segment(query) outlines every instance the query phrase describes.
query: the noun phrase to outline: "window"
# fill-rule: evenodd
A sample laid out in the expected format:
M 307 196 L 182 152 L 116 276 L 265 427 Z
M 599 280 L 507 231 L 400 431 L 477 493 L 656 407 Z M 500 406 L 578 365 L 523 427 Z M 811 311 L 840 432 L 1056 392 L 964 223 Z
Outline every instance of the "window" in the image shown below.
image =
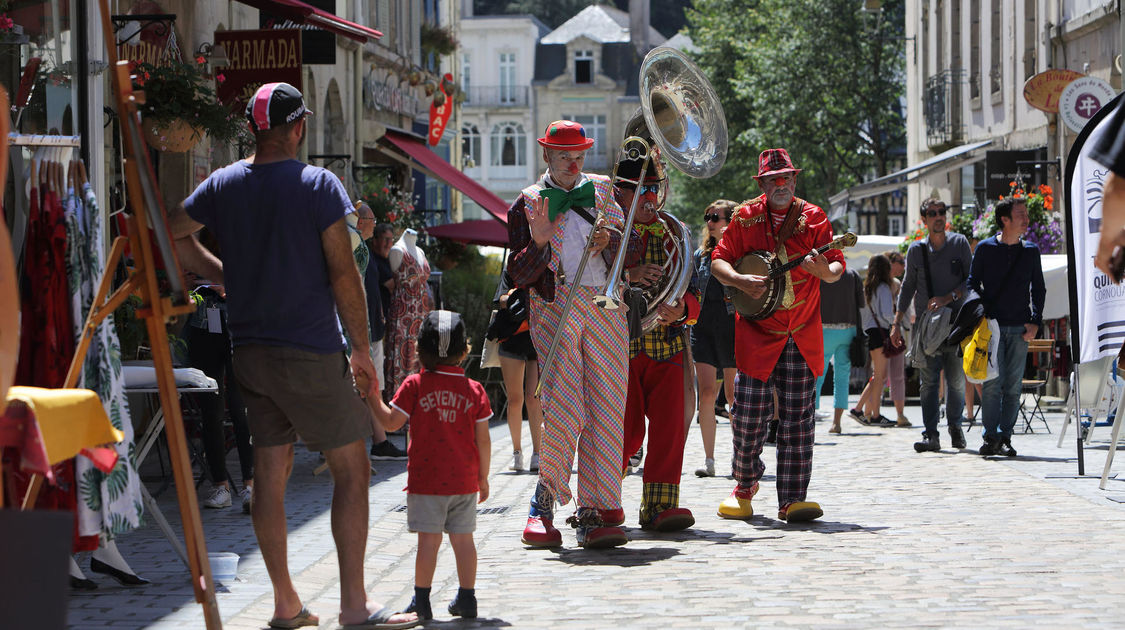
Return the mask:
M 479 129 L 475 124 L 469 123 L 465 123 L 462 127 L 462 153 L 465 164 L 462 166 L 466 169 L 481 165 L 481 139 Z
M 467 53 L 462 54 L 461 81 L 461 88 L 466 97 L 470 94 L 471 70 L 471 56 Z
M 1023 60 L 1025 81 L 1036 74 L 1037 66 L 1037 13 L 1036 0 L 1024 0 L 1024 49 Z
M 577 50 L 575 53 L 575 83 L 580 84 L 588 84 L 593 83 L 593 51 L 589 50 Z
M 526 150 L 526 135 L 522 125 L 514 122 L 505 122 L 497 125 L 492 129 L 490 137 L 490 164 L 494 167 L 523 167 L 527 165 Z M 497 172 L 498 176 L 522 176 L 522 168 L 516 173 Z
M 499 60 L 500 90 L 500 104 L 511 104 L 515 102 L 516 94 L 516 76 L 515 53 L 499 53 Z
M 595 168 L 600 168 L 606 166 L 606 115 L 568 115 L 564 114 L 562 118 L 576 122 L 582 125 L 588 138 L 592 138 L 594 143 L 586 158 L 586 165 Z
M 991 0 L 991 32 L 992 38 L 990 56 L 990 92 L 994 97 L 999 96 L 1002 89 L 1001 81 L 1002 77 L 1001 59 L 1002 37 L 1001 4 L 1000 0 Z
M 889 216 L 889 235 L 894 236 L 900 235 L 904 233 L 903 226 L 903 218 L 899 216 Z
M 981 33 L 980 0 L 971 0 L 969 13 L 971 22 L 970 37 L 970 73 L 969 77 L 971 98 L 978 99 L 981 95 L 981 69 L 982 65 L 981 52 Z

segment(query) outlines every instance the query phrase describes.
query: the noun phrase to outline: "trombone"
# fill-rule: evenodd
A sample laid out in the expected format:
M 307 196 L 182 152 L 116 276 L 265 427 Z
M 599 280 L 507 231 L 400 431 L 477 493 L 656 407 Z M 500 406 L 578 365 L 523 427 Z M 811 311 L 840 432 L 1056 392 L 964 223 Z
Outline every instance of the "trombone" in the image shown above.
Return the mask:
M 728 134 L 722 106 L 711 84 L 693 62 L 676 49 L 658 46 L 647 54 L 639 69 L 641 106 L 626 126 L 626 136 L 622 142 L 613 173 L 613 183 L 627 182 L 639 187 L 651 168 L 663 173 L 662 156 L 683 173 L 696 178 L 709 178 L 720 170 L 726 158 Z M 621 281 L 628 238 L 640 197 L 635 194 L 622 226 L 602 226 L 621 234 L 621 240 L 604 289 L 593 298 L 593 303 L 603 309 L 615 310 L 623 306 Z M 576 291 L 572 289 L 567 294 L 559 320 L 542 365 L 536 395 L 540 394 L 545 378 L 551 371 L 565 325 L 569 317 Z M 624 160 L 643 160 L 637 181 L 618 176 L 618 166 Z M 581 282 L 595 234 L 592 229 L 574 277 L 574 284 Z M 680 256 L 684 270 L 690 276 L 689 262 Z M 602 220 L 605 214 L 599 211 L 597 219 Z M 682 278 L 674 284 L 681 287 Z

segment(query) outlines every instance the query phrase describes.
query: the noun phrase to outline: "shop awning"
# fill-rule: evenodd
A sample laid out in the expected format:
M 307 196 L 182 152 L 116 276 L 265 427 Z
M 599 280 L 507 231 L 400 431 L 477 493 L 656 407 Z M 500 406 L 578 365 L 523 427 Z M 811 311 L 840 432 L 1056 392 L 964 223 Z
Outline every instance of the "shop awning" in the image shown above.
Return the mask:
M 908 183 L 920 177 L 944 173 L 983 160 L 986 156 L 978 150 L 991 144 L 992 139 L 979 142 L 963 145 L 954 148 L 911 166 L 873 180 L 856 185 L 831 197 L 829 201 L 831 209 L 830 216 L 834 219 L 846 213 L 849 202 L 885 194 L 906 187 Z
M 383 139 L 377 147 L 380 152 L 429 176 L 440 180 L 465 194 L 503 224 L 506 224 L 508 204 L 483 186 L 455 168 L 448 162 L 428 148 L 422 140 L 407 134 L 388 129 Z M 393 145 L 394 149 L 390 148 L 387 144 Z
M 508 243 L 508 232 L 505 225 L 493 219 L 478 219 L 426 228 L 426 232 L 431 236 L 448 239 L 468 244 L 507 247 Z
M 363 25 L 345 20 L 333 14 L 310 5 L 299 0 L 238 0 L 239 2 L 293 21 L 298 23 L 309 24 L 330 32 L 362 42 L 383 37 L 381 32 Z

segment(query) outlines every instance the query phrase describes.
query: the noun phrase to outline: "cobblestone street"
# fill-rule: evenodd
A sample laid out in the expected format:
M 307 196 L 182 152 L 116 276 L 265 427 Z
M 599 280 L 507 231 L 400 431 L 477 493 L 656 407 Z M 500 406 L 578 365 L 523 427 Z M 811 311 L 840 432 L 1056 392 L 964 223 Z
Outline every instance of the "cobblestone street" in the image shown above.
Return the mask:
M 911 446 L 921 429 L 866 428 L 845 417 L 843 435 L 828 434 L 828 421 L 819 421 L 810 498 L 823 504 L 823 519 L 793 526 L 777 520 L 772 446 L 766 449 L 767 473 L 750 522 L 722 520 L 714 512 L 734 484 L 729 476 L 730 426 L 719 424 L 719 478 L 700 479 L 692 473 L 704 458 L 697 428 L 689 436 L 682 480 L 682 504 L 696 513 L 694 528 L 674 535 L 654 535 L 635 527 L 642 482 L 636 473 L 623 482 L 630 544 L 608 552 L 576 549 L 572 529 L 564 529 L 564 547 L 560 551 L 527 550 L 518 542 L 535 476 L 509 472 L 511 445 L 505 424 L 493 421 L 492 496 L 482 507 L 476 536 L 479 554 L 477 591 L 481 617 L 474 621 L 450 620 L 444 609 L 458 589 L 452 552 L 446 543 L 439 558 L 432 599 L 437 617 L 428 627 L 597 628 L 872 627 L 1121 627 L 1125 606 L 1125 484 L 1112 478 L 1106 491 L 1097 489 L 1110 431 L 1100 425 L 1086 454 L 1086 478 L 1078 478 L 1072 427 L 1062 448 L 1056 448 L 1057 434 L 1017 434 L 1012 442 L 1021 455 L 1014 459 L 979 458 L 980 426 L 968 432 L 969 450 L 953 451 L 945 434 L 942 453 L 915 454 Z M 71 628 L 203 628 L 202 613 L 192 599 L 187 571 L 152 524 L 120 540 L 123 553 L 152 586 L 129 590 L 93 573 L 101 589 L 70 597 Z M 290 568 L 308 607 L 321 616 L 321 628 L 335 628 L 338 603 L 337 563 L 330 533 L 328 507 L 330 478 L 312 475 L 316 454 L 300 451 L 289 492 Z M 406 531 L 404 463 L 378 462 L 371 488 L 371 527 L 366 564 L 371 596 L 399 609 L 408 604 L 412 590 L 415 537 Z M 238 580 L 221 586 L 218 601 L 226 629 L 262 629 L 272 612 L 271 590 L 249 522 L 236 503 L 232 509 L 203 511 L 209 551 L 239 553 Z M 179 521 L 172 491 L 157 499 L 174 526 Z M 920 408 L 907 406 L 907 416 L 920 428 Z M 1061 427 L 1061 413 L 1047 414 L 1055 432 Z

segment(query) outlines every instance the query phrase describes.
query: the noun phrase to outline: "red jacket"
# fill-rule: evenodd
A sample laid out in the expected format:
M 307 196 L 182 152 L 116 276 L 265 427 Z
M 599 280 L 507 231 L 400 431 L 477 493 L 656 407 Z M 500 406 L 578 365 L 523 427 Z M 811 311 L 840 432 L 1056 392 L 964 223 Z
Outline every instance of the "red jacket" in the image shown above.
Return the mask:
M 789 271 L 794 295 L 793 303 L 787 310 L 783 305 L 767 318 L 755 321 L 744 319 L 740 314 L 736 318 L 735 351 L 738 370 L 758 380 L 768 380 L 789 337 L 793 338 L 814 376 L 819 376 L 823 371 L 823 338 L 820 313 L 820 280 L 799 266 Z M 777 251 L 777 246 L 764 195 L 743 203 L 735 212 L 712 256 L 712 260 L 721 259 L 735 266 L 744 254 L 759 250 Z M 833 239 L 831 225 L 821 207 L 806 202 L 791 237 L 784 244 L 789 261 L 804 256 Z M 845 262 L 841 250 L 830 249 L 824 254 L 829 261 Z M 793 204 L 802 202 L 795 198 Z

